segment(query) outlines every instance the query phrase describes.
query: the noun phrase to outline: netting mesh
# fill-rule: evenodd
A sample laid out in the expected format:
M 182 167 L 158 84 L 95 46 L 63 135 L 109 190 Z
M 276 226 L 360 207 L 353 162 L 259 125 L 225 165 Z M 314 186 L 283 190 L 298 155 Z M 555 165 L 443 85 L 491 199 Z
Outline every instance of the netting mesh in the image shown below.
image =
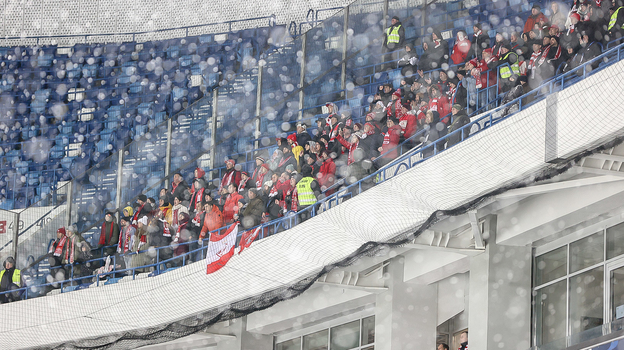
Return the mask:
M 361 257 L 387 253 L 392 248 L 405 244 L 443 217 L 462 214 L 497 194 L 551 178 L 566 171 L 584 157 L 622 143 L 624 124 L 614 106 L 620 86 L 621 64 L 616 65 L 571 89 L 559 91 L 556 135 L 559 163 L 545 163 L 547 112 L 546 100 L 508 118 L 468 139 L 461 144 L 382 183 L 354 198 L 284 232 L 258 241 L 242 254 L 234 258 L 218 273 L 205 276 L 205 263 L 199 262 L 153 278 L 138 280 L 127 286 L 122 283 L 72 294 L 42 298 L 2 306 L 3 315 L 15 321 L 3 329 L 4 338 L 13 340 L 17 346 L 33 343 L 33 339 L 21 339 L 13 336 L 33 327 L 41 331 L 36 341 L 49 344 L 56 337 L 68 340 L 53 346 L 60 348 L 129 348 L 166 341 L 196 332 L 218 322 L 243 316 L 299 295 L 309 288 L 316 279 L 334 268 L 348 266 Z M 589 134 L 578 125 L 583 123 L 583 115 L 569 113 L 567 109 L 600 112 L 604 122 Z M 604 81 L 609 74 L 613 75 L 611 92 L 594 95 L 599 91 L 604 91 Z M 88 335 L 102 332 L 110 335 L 93 338 Z M 149 311 L 139 315 L 138 310 Z

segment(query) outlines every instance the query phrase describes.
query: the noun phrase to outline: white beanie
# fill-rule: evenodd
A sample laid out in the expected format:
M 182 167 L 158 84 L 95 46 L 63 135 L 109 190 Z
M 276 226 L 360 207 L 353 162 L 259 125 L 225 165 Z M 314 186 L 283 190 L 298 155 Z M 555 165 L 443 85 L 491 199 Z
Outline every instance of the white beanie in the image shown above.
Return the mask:
M 138 220 L 138 222 L 144 224 L 142 225 L 147 225 L 148 220 L 147 216 L 144 216 Z

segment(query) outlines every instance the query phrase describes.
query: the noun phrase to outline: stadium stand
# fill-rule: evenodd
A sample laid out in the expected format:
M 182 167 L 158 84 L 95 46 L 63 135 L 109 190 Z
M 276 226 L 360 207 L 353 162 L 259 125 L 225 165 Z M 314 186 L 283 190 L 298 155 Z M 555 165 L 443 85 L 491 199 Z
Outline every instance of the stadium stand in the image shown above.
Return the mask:
M 413 51 L 381 49 L 386 36 L 378 23 L 383 14 L 375 4 L 356 3 L 267 55 L 266 36 L 258 35 L 263 29 L 240 33 L 219 43 L 205 36 L 154 42 L 75 46 L 69 56 L 60 61 L 57 47 L 15 47 L 2 52 L 3 146 L 2 169 L 8 173 L 0 181 L 4 209 L 27 208 L 39 219 L 43 210 L 62 208 L 52 221 L 31 224 L 22 231 L 25 246 L 18 249 L 29 288 L 21 288 L 21 298 L 78 290 L 161 274 L 206 257 L 204 241 L 239 220 L 246 230 L 259 229 L 259 239 L 288 229 L 497 124 L 509 116 L 621 60 L 618 27 L 596 25 L 608 21 L 610 4 L 575 6 L 561 24 L 543 4 L 553 26 L 538 22 L 524 33 L 527 18 L 538 18 L 539 4 L 497 1 L 468 6 L 463 2 L 440 3 L 423 9 L 390 6 L 386 17 L 406 18 L 403 41 L 419 45 Z M 107 210 L 119 213 L 126 227 L 102 226 Z M 473 41 L 463 54 L 461 30 Z M 67 222 L 64 215 L 77 225 L 57 233 Z M 194 76 L 202 76 L 204 90 L 194 83 Z M 71 179 L 70 183 L 56 187 L 50 184 Z

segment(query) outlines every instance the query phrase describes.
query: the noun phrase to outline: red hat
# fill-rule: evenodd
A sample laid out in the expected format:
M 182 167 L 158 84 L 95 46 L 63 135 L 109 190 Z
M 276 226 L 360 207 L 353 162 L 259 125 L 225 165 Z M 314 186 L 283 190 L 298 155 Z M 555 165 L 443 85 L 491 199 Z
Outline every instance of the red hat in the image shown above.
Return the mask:
M 242 171 L 241 174 L 241 175 L 245 174 L 243 175 L 249 176 L 247 172 L 246 171 Z
M 487 53 L 492 54 L 492 48 L 486 48 L 488 49 L 484 49 L 483 52 L 483 53 Z
M 580 21 L 581 18 L 579 14 L 577 13 L 573 13 L 568 17 L 572 18 L 576 18 L 578 22 L 579 21 Z
M 293 134 L 295 133 L 289 135 L 288 134 L 287 139 L 293 141 L 293 143 L 297 143 L 295 142 L 297 141 L 296 134 Z
M 266 169 L 269 170 L 269 165 L 265 163 L 264 162 L 261 166 L 261 167 Z
M 57 233 L 61 233 L 62 235 L 66 235 L 66 231 L 65 227 L 62 227 L 58 229 L 57 232 Z
M 228 163 L 232 163 L 230 164 L 235 165 L 235 160 L 231 159 L 229 159 L 225 161 L 226 165 Z
M 198 178 L 202 178 L 205 174 L 205 171 L 202 169 L 198 167 L 194 170 L 196 170 L 198 174 Z
M 400 98 L 401 96 L 401 89 L 397 89 L 392 95 Z
M 468 60 L 468 63 L 473 65 L 475 67 L 479 66 L 478 65 L 478 61 L 475 57 L 473 60 L 472 58 L 469 62 Z

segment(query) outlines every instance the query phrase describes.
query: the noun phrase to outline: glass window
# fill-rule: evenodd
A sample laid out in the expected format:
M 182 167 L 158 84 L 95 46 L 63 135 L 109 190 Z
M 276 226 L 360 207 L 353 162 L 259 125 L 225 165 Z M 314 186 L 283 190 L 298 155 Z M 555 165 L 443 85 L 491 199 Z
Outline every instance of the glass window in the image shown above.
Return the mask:
M 290 340 L 286 341 L 276 344 L 276 350 L 300 350 L 301 348 L 301 338 L 297 338 Z
M 360 332 L 360 322 L 361 321 L 357 320 L 331 329 L 331 343 L 330 350 L 348 350 L 359 346 Z
M 374 343 L 375 339 L 375 316 L 371 316 L 363 319 L 362 320 L 361 344 L 361 345 L 365 345 Z
M 567 262 L 567 245 L 549 252 L 535 258 L 534 285 L 538 286 L 566 275 L 567 270 L 566 266 Z
M 564 280 L 540 289 L 535 294 L 535 316 L 536 328 L 538 340 L 538 344 L 547 344 L 566 336 L 566 291 L 567 285 L 566 280 Z
M 570 273 L 578 271 L 604 261 L 604 237 L 603 232 L 599 232 L 570 244 Z
M 569 318 L 571 335 L 596 327 L 601 326 L 603 322 L 603 285 L 604 267 L 601 267 L 585 272 L 576 276 L 570 277 L 569 302 Z
M 327 329 L 311 334 L 307 335 L 303 337 L 303 350 L 328 350 L 328 330 Z
M 606 230 L 607 252 L 607 260 L 618 256 L 624 253 L 624 222 L 615 226 L 611 227 Z

